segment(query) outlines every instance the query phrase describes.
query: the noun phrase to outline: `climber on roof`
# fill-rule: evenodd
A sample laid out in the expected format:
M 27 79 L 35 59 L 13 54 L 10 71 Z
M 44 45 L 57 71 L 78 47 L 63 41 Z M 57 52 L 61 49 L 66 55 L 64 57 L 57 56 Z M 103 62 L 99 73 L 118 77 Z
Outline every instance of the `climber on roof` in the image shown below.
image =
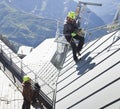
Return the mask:
M 78 54 L 79 57 L 81 55 L 80 52 L 84 44 L 84 35 L 82 34 L 78 34 L 83 30 L 79 29 L 79 28 L 78 24 L 76 22 L 76 17 L 75 12 L 71 11 L 72 12 L 69 12 L 66 19 L 66 23 L 64 25 L 63 33 L 66 39 L 70 44 L 72 48 L 73 54 L 73 58 L 76 63 L 78 62 L 78 58 L 76 54 Z M 77 46 L 74 40 L 74 39 L 78 40 L 79 42 Z M 78 31 L 79 30 L 79 33 Z

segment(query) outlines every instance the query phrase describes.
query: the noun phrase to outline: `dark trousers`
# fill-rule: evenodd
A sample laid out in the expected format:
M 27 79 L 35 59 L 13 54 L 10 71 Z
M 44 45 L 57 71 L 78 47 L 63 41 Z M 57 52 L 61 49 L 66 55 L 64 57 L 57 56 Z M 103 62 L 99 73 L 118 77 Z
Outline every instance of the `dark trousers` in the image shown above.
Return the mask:
M 22 109 L 30 109 L 30 102 L 24 98 L 24 103 L 23 101 Z
M 65 36 L 66 40 L 70 43 L 73 53 L 73 59 L 76 60 L 77 58 L 76 54 L 81 51 L 82 48 L 84 44 L 84 37 L 83 37 L 76 35 L 76 36 L 72 38 L 71 36 Z M 79 41 L 78 44 L 77 46 L 75 42 L 74 42 L 73 38 Z

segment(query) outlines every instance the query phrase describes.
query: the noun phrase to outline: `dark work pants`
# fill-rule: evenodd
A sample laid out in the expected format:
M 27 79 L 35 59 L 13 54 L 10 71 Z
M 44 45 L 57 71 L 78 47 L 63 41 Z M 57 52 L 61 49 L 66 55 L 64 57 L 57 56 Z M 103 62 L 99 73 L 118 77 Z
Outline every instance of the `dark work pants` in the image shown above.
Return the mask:
M 24 103 L 23 101 L 22 109 L 30 109 L 30 102 L 24 98 Z
M 82 48 L 84 44 L 84 37 L 83 37 L 76 35 L 76 36 L 72 38 L 71 36 L 65 36 L 66 40 L 70 43 L 73 53 L 73 59 L 76 60 L 77 58 L 76 54 L 81 51 Z M 73 39 L 73 38 L 79 41 L 77 47 L 76 44 Z
M 77 40 L 79 40 L 79 42 L 77 48 L 77 52 L 80 52 L 84 44 L 84 37 L 78 36 L 73 37 Z

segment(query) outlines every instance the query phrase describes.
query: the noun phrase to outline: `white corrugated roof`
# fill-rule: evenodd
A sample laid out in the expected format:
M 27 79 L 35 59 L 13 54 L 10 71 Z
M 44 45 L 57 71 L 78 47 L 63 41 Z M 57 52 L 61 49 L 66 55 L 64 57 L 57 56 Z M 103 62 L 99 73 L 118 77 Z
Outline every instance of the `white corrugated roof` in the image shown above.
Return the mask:
M 81 53 L 82 60 L 77 64 L 73 61 L 72 54 L 71 50 L 70 52 L 69 52 L 65 61 L 63 68 L 60 72 L 59 77 L 58 76 L 58 72 L 55 68 L 50 62 L 50 61 L 56 50 L 57 45 L 54 41 L 54 39 L 48 39 L 46 40 L 41 44 L 37 47 L 28 55 L 24 58 L 23 57 L 23 62 L 39 76 L 49 84 L 55 84 L 56 79 L 57 80 L 56 100 L 55 109 L 96 109 L 106 107 L 106 109 L 119 109 L 120 105 L 120 100 L 119 102 L 120 94 L 120 62 L 120 31 L 117 32 L 114 32 L 93 41 L 85 45 Z M 46 86 L 44 88 L 49 97 L 53 98 L 50 87 Z M 2 85 L 3 81 L 0 77 L 0 81 Z M 0 87 L 4 88 L 6 87 L 2 86 Z M 7 86 L 9 87 L 9 83 Z M 56 78 L 58 77 L 58 80 Z M 4 93 L 3 90 L 2 93 Z M 14 93 L 16 92 L 11 92 Z M 5 94 L 0 94 L 3 95 Z
M 50 61 L 56 50 L 56 43 L 53 41 L 56 39 L 52 38 L 49 38 L 51 39 L 47 39 L 44 41 L 39 45 L 29 54 L 24 58 L 22 59 L 25 64 L 28 65 L 29 68 L 31 68 L 31 70 L 35 71 L 33 72 L 38 72 L 43 64 L 44 64 Z
M 82 55 L 81 56 L 82 60 L 76 65 L 72 57 L 72 53 L 70 52 L 66 59 L 66 61 L 63 68 L 60 73 L 59 76 L 57 83 L 56 107 L 56 109 L 102 109 L 103 107 L 107 107 L 104 109 L 119 109 L 120 107 L 120 99 L 119 101 L 120 95 L 120 39 L 120 31 L 118 32 L 114 32 L 103 37 L 99 39 L 93 41 L 85 45 L 82 51 Z

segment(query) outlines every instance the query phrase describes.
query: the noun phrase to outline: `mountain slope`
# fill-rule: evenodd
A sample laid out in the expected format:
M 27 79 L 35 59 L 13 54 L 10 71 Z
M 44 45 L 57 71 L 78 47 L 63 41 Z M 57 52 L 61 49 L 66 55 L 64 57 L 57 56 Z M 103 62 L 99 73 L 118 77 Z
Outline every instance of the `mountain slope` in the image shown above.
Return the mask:
M 73 10 L 73 11 L 76 9 L 77 3 L 73 1 L 66 1 L 66 2 L 62 0 L 50 0 L 52 1 L 46 0 L 32 0 L 27 4 L 28 1 L 26 0 L 20 0 L 22 1 L 14 0 L 10 1 L 6 0 L 0 0 L 0 21 L 1 19 L 0 26 L 0 32 L 1 34 L 5 34 L 9 39 L 10 40 L 14 41 L 14 42 L 17 47 L 17 48 L 21 45 L 25 45 L 35 47 L 40 43 L 47 38 L 54 37 L 55 37 L 56 27 L 56 19 L 63 21 L 66 16 L 68 11 Z M 104 25 L 104 23 L 96 14 L 91 11 L 91 13 L 88 19 L 88 16 L 87 10 L 84 17 L 83 22 L 83 27 L 90 28 L 96 27 L 102 25 Z M 87 26 L 85 24 L 86 22 Z M 53 3 L 54 1 L 54 5 Z
M 16 42 L 16 43 L 23 44 L 31 46 L 36 46 L 45 39 L 50 37 L 54 37 L 56 29 L 56 23 L 55 21 L 51 21 L 42 17 L 38 17 L 34 15 L 21 12 L 10 7 L 4 2 L 3 2 L 1 3 L 0 4 L 0 22 L 0 32 L 1 34 L 5 34 L 9 39 Z

